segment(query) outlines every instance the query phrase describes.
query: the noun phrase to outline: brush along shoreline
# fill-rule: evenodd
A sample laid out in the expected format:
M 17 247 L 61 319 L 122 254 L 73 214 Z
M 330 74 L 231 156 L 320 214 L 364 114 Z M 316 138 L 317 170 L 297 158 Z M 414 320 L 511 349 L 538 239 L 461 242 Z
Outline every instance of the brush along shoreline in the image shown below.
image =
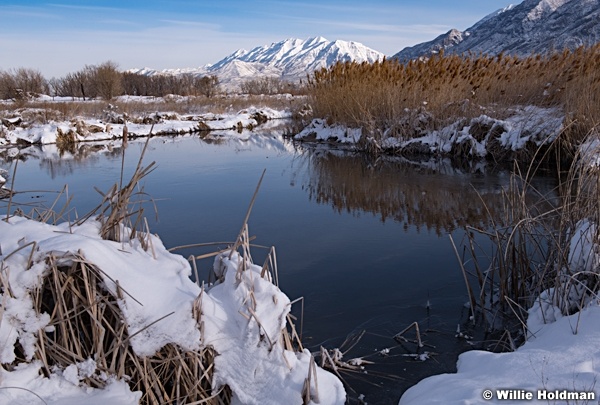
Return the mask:
M 127 138 L 131 139 L 155 136 L 167 136 L 204 133 L 216 131 L 226 134 L 233 133 L 241 133 L 245 130 L 251 130 L 272 120 L 291 118 L 291 112 L 284 110 L 280 111 L 269 108 L 259 108 L 251 107 L 232 114 L 181 114 L 165 112 L 158 112 L 135 117 L 119 112 L 110 105 L 105 110 L 102 117 L 97 119 L 77 117 L 67 121 L 47 117 L 50 113 L 44 109 L 28 109 L 12 112 L 0 120 L 0 146 L 56 144 L 66 146 L 81 142 L 108 141 Z

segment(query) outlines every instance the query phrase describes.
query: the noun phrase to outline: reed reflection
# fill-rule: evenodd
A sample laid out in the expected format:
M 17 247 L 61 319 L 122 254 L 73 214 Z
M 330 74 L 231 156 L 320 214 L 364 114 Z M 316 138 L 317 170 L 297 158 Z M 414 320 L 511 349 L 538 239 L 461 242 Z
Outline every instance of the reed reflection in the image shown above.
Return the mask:
M 306 151 L 304 157 L 307 161 L 307 177 L 303 186 L 308 192 L 310 200 L 329 205 L 337 212 L 347 212 L 357 215 L 367 212 L 378 216 L 383 222 L 391 220 L 403 223 L 406 230 L 413 225 L 418 231 L 424 228 L 434 231 L 439 235 L 468 225 L 485 229 L 492 225 L 492 221 L 501 222 L 504 215 L 504 204 L 503 191 L 508 188 L 511 177 L 509 172 L 488 171 L 483 163 L 476 163 L 458 168 L 449 160 L 432 160 L 425 162 L 412 162 L 403 158 L 381 157 L 375 160 L 359 155 L 335 151 L 318 149 Z M 551 193 L 552 183 L 547 181 L 541 187 L 546 187 Z

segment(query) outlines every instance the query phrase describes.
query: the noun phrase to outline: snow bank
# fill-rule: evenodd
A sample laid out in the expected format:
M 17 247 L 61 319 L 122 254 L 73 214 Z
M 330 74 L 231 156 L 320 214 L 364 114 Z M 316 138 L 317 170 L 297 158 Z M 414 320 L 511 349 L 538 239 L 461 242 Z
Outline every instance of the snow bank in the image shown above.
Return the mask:
M 59 139 L 60 134 L 72 134 L 75 141 L 89 141 L 112 140 L 122 138 L 126 125 L 129 138 L 166 135 L 176 135 L 196 133 L 202 131 L 227 130 L 234 130 L 240 132 L 244 129 L 252 129 L 269 120 L 290 118 L 292 114 L 288 111 L 280 111 L 267 108 L 258 108 L 252 107 L 233 114 L 209 114 L 180 116 L 176 114 L 155 114 L 144 119 L 129 119 L 125 125 L 125 119 L 112 111 L 107 112 L 107 119 L 88 119 L 78 118 L 68 122 L 57 122 L 51 121 L 45 124 L 21 122 L 17 125 L 0 126 L 0 145 L 31 144 L 56 144 Z
M 506 153 L 522 150 L 529 145 L 537 147 L 552 143 L 562 130 L 563 114 L 555 108 L 541 108 L 533 106 L 527 106 L 514 110 L 509 118 L 502 120 L 483 115 L 467 121 L 460 119 L 438 130 L 419 129 L 423 122 L 408 124 L 410 135 L 403 134 L 401 129 L 394 135 L 391 129 L 386 130 L 381 139 L 377 141 L 379 147 L 384 150 L 396 153 L 415 153 L 443 155 L 452 154 L 461 154 L 477 158 L 496 153 L 498 148 Z M 305 129 L 295 136 L 296 140 L 315 141 L 324 141 L 355 144 L 365 135 L 360 128 L 352 129 L 337 125 L 330 126 L 320 119 L 315 119 Z M 422 121 L 427 119 L 422 112 L 416 116 Z M 402 123 L 401 127 L 406 127 L 407 123 Z
M 261 277 L 262 267 L 250 264 L 247 271 L 239 272 L 243 259 L 236 254 L 229 258 L 227 251 L 215 259 L 215 274 L 224 274 L 224 280 L 211 288 L 207 297 L 202 303 L 203 312 L 206 316 L 204 322 L 205 344 L 213 346 L 219 354 L 215 359 L 215 369 L 219 371 L 214 382 L 217 386 L 227 384 L 234 391 L 235 403 L 273 405 L 302 403 L 301 392 L 310 367 L 311 355 L 306 349 L 298 354 L 284 349 L 280 333 L 285 326 L 290 307 L 290 301 L 278 288 Z M 345 400 L 345 391 L 337 377 L 317 367 L 317 376 L 318 392 L 313 380 L 311 387 L 311 403 L 343 404 Z
M 494 400 L 489 402 L 511 404 L 533 403 L 548 404 L 587 403 L 589 402 L 538 400 L 538 391 L 554 392 L 563 390 L 585 392 L 594 392 L 596 401 L 600 396 L 600 387 L 596 386 L 600 378 L 600 306 L 595 302 L 577 314 L 566 316 L 535 330 L 535 338 L 531 338 L 521 347 L 514 352 L 500 354 L 477 350 L 467 352 L 460 355 L 457 366 L 457 373 L 437 375 L 423 380 L 405 392 L 400 401 L 400 405 L 441 404 L 469 404 L 484 403 L 482 396 L 485 389 L 492 390 Z M 533 401 L 516 400 L 504 400 L 496 402 L 499 389 L 525 390 L 533 393 Z
M 229 258 L 229 252 L 218 256 L 215 262 L 215 271 L 222 280 L 204 291 L 190 279 L 191 269 L 189 262 L 180 256 L 169 253 L 157 236 L 147 235 L 149 248 L 145 251 L 138 240 L 116 242 L 100 239 L 100 223 L 91 220 L 77 227 L 66 223 L 55 226 L 13 216 L 9 221 L 0 221 L 0 239 L 3 286 L 10 285 L 10 294 L 3 288 L 0 324 L 0 363 L 13 365 L 5 369 L 0 368 L 0 403 L 23 403 L 32 401 L 32 392 L 49 404 L 100 403 L 130 404 L 139 401 L 140 393 L 131 391 L 125 382 L 105 377 L 109 384 L 102 390 L 83 386 L 79 381 L 97 370 L 92 358 L 62 369 L 55 367 L 50 377 L 42 377 L 39 371 L 42 364 L 32 360 L 37 349 L 38 334 L 52 331 L 49 314 L 35 312 L 29 292 L 40 285 L 48 270 L 47 257 L 52 254 L 61 263 L 68 264 L 77 258 L 83 258 L 98 268 L 103 276 L 104 288 L 117 298 L 117 290 L 124 291 L 118 305 L 125 318 L 131 347 L 139 357 L 151 356 L 169 342 L 190 351 L 212 346 L 217 353 L 214 363 L 213 388 L 229 385 L 237 404 L 302 404 L 302 390 L 313 360 L 307 351 L 297 353 L 284 349 L 282 334 L 290 308 L 290 300 L 274 285 L 261 275 L 262 268 L 252 264 L 235 252 Z M 317 367 L 316 378 L 312 377 L 311 398 L 321 404 L 344 404 L 346 392 L 337 377 Z M 27 359 L 13 369 L 17 344 L 23 348 Z M 202 309 L 199 322 L 193 317 L 193 308 Z
M 8 372 L 0 367 L 0 403 L 15 405 L 31 405 L 35 404 L 58 405 L 104 405 L 108 404 L 115 405 L 129 405 L 138 403 L 142 393 L 132 392 L 126 382 L 109 378 L 106 386 L 102 389 L 95 389 L 79 385 L 80 372 L 76 365 L 71 366 L 64 370 L 55 370 L 48 378 L 40 376 L 41 362 L 36 361 L 29 363 L 20 363 L 14 371 Z
M 600 388 L 596 385 L 600 379 L 600 298 L 593 290 L 595 281 L 588 280 L 589 275 L 598 273 L 600 266 L 600 249 L 597 243 L 597 227 L 590 219 L 581 219 L 569 232 L 569 251 L 565 265 L 558 270 L 555 286 L 544 291 L 538 296 L 529 310 L 527 318 L 527 342 L 513 352 L 499 354 L 477 350 L 466 352 L 459 356 L 456 373 L 433 376 L 423 380 L 405 392 L 400 401 L 400 405 L 425 404 L 472 404 L 487 401 L 510 404 L 534 403 L 547 404 L 599 403 Z
M 301 140 L 334 141 L 344 143 L 357 143 L 360 139 L 363 131 L 359 128 L 349 128 L 339 125 L 329 126 L 323 119 L 315 119 L 299 133 L 293 139 Z

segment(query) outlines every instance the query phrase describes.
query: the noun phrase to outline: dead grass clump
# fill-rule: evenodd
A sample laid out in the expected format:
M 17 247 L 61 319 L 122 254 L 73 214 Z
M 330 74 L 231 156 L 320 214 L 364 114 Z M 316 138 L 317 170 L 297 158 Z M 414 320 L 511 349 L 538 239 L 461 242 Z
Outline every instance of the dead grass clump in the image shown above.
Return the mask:
M 68 152 L 75 155 L 76 146 L 77 142 L 76 133 L 73 129 L 69 129 L 69 130 L 65 132 L 61 128 L 57 128 L 56 146 L 60 151 L 64 152 Z
M 61 119 L 61 112 L 49 106 L 47 108 L 43 108 L 31 107 L 25 108 L 18 110 L 18 111 L 24 123 L 31 124 L 46 124 L 52 121 L 57 121 Z
M 512 155 L 512 151 L 503 146 L 500 139 L 499 134 L 493 133 L 488 138 L 486 144 L 486 155 L 494 159 L 499 162 L 507 161 L 510 156 Z
M 112 296 L 103 286 L 104 282 L 101 271 L 79 254 L 70 254 L 66 256 L 49 255 L 45 260 L 49 270 L 40 287 L 31 294 L 36 313 L 46 313 L 51 315 L 49 326 L 53 327 L 53 332 L 39 333 L 35 358 L 43 363 L 43 371 L 48 377 L 53 367 L 65 368 L 75 364 L 82 364 L 92 358 L 95 364 L 93 373 L 88 373 L 81 381 L 88 386 L 100 389 L 106 385 L 108 375 L 128 380 L 132 391 L 142 391 L 141 404 L 188 403 L 199 401 L 216 404 L 228 403 L 230 394 L 226 388 L 214 392 L 211 388 L 214 354 L 209 347 L 197 352 L 186 351 L 168 344 L 153 356 L 141 358 L 134 353 L 129 343 L 130 336 L 116 297 Z

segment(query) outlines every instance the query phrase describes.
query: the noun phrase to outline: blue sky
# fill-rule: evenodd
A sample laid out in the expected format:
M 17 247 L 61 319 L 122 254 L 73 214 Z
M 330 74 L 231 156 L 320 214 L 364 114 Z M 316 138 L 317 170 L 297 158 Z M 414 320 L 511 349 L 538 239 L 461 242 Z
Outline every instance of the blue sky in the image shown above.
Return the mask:
M 385 0 L 365 1 L 343 0 L 305 0 L 301 1 L 241 0 L 204 1 L 198 0 L 92 1 L 58 0 L 54 1 L 0 0 L 0 70 L 24 67 L 38 69 L 47 77 L 59 77 L 78 70 L 84 66 L 112 60 L 121 68 L 148 67 L 155 69 L 193 67 L 216 62 L 240 48 L 249 49 L 290 38 L 306 38 L 320 36 L 333 40 L 356 41 L 391 56 L 405 47 L 429 40 L 453 27 L 464 30 L 486 15 L 510 4 L 510 0 L 470 0 L 466 1 L 420 0 Z

